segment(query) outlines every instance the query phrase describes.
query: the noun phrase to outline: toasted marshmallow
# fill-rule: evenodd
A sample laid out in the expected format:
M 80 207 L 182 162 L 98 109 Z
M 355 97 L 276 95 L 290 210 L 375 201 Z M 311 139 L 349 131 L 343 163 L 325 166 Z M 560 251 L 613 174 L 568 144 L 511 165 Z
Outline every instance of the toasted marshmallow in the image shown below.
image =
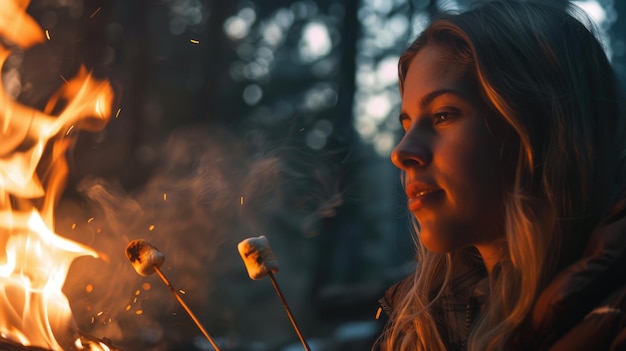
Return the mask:
M 238 245 L 238 250 L 244 262 L 250 278 L 254 280 L 260 279 L 268 275 L 269 272 L 275 273 L 279 271 L 279 265 L 266 237 L 264 236 L 260 236 L 258 237 L 248 238 L 242 241 Z
M 165 257 L 158 249 L 143 239 L 139 239 L 137 240 L 132 240 L 127 246 L 125 251 L 127 256 L 137 273 L 143 276 L 147 276 L 155 273 L 154 266 L 159 267 L 163 264 Z

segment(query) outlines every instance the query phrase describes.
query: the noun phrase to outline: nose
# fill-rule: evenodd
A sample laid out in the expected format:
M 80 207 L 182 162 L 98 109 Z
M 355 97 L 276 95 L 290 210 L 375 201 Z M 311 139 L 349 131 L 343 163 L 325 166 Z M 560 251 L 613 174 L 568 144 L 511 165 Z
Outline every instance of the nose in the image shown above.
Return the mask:
M 397 167 L 405 171 L 417 167 L 422 168 L 428 165 L 432 160 L 432 150 L 428 145 L 425 138 L 421 137 L 421 138 L 409 132 L 403 136 L 403 137 L 393 150 L 391 156 L 392 163 Z

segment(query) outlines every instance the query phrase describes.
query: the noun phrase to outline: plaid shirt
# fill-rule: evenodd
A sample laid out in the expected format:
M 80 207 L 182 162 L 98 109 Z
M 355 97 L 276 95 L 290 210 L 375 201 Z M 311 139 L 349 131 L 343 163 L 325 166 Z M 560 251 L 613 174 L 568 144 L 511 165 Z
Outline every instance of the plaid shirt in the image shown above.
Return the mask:
M 437 301 L 433 311 L 441 337 L 449 351 L 465 351 L 468 336 L 474 321 L 486 299 L 488 288 L 487 272 L 482 268 L 472 267 L 452 281 Z M 388 289 L 384 297 L 379 300 L 382 309 L 390 317 L 399 300 L 407 293 L 413 282 L 413 276 L 411 275 Z

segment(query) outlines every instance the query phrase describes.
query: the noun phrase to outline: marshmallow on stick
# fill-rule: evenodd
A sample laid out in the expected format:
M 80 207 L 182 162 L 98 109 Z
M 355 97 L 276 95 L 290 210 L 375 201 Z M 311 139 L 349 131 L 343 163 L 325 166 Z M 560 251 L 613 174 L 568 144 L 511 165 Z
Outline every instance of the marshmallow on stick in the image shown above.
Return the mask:
M 258 236 L 260 237 L 249 238 L 244 240 L 238 244 L 238 250 L 244 262 L 250 278 L 254 280 L 261 279 L 268 275 L 269 272 L 276 273 L 279 271 L 279 265 L 266 237 L 264 236 Z
M 159 267 L 163 264 L 165 257 L 158 249 L 146 241 L 139 239 L 130 242 L 127 246 L 126 251 L 126 255 L 132 264 L 137 273 L 143 276 L 148 276 L 156 272 L 154 266 Z
M 146 241 L 141 239 L 130 241 L 125 251 L 128 258 L 131 262 L 137 273 L 143 276 L 147 276 L 156 273 L 164 283 L 170 290 L 180 304 L 185 310 L 202 333 L 207 339 L 216 351 L 220 351 L 219 348 L 200 322 L 167 278 L 160 268 L 166 258 L 158 249 Z
M 277 294 L 283 305 L 293 327 L 305 350 L 310 351 L 310 349 L 300 330 L 273 274 L 279 271 L 279 267 L 278 262 L 272 250 L 266 237 L 262 235 L 263 236 L 248 238 L 238 243 L 238 250 L 244 262 L 250 278 L 254 280 L 261 279 L 268 275 Z

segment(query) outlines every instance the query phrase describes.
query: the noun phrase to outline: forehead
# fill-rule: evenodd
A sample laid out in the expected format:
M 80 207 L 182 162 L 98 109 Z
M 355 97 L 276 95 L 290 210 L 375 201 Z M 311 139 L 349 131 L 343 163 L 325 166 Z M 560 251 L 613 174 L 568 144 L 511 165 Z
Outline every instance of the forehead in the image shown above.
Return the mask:
M 424 96 L 433 91 L 444 89 L 457 90 L 468 95 L 476 95 L 477 91 L 476 86 L 467 65 L 460 63 L 455 57 L 450 49 L 444 46 L 432 44 L 428 44 L 419 51 L 411 61 L 404 81 L 403 94 L 403 100 L 408 100 L 415 101 L 420 97 Z M 408 97 L 412 97 L 412 99 L 405 99 Z

